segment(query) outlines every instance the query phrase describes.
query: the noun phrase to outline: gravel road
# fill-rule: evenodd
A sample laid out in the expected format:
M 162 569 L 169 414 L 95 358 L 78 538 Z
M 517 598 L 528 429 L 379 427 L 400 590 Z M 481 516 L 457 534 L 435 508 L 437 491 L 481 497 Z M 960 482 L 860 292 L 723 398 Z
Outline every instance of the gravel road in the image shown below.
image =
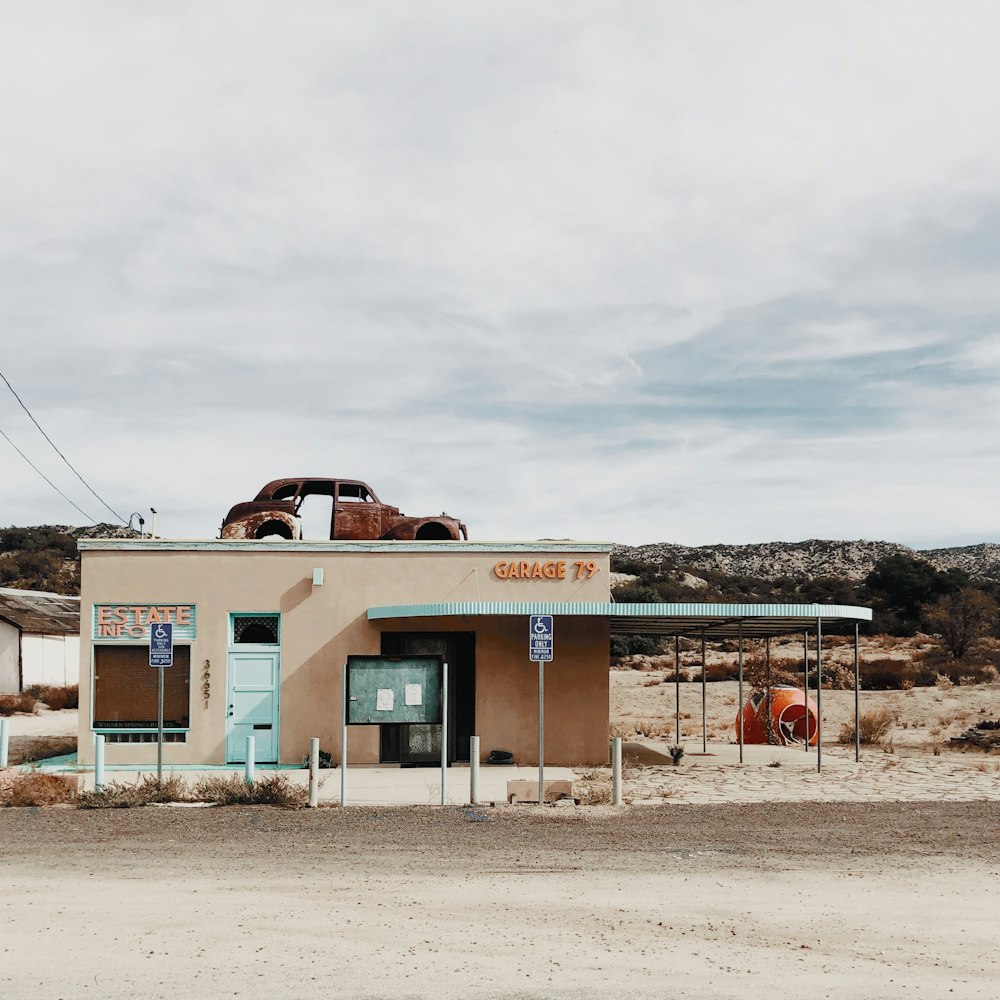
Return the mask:
M 611 808 L 333 809 L 296 812 L 265 808 L 219 809 L 150 808 L 96 813 L 61 808 L 0 811 L 4 975 L 11 998 L 309 997 L 643 998 L 799 995 L 837 997 L 994 997 L 1000 973 L 994 939 L 1000 871 L 1000 804 L 981 803 L 689 806 Z

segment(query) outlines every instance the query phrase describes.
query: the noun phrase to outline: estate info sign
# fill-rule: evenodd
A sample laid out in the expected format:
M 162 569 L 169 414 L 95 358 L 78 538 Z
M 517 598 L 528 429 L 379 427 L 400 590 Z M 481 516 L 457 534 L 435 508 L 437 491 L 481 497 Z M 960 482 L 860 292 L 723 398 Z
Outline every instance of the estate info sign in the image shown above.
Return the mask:
M 150 631 L 149 656 L 149 666 L 154 667 L 173 667 L 173 625 L 169 623 L 159 623 L 151 626 Z
M 553 660 L 553 615 L 531 615 L 530 619 L 529 632 L 529 660 L 537 662 L 548 662 Z
M 153 629 L 158 625 L 172 625 L 172 641 L 188 641 L 196 639 L 196 605 L 129 605 L 95 604 L 93 610 L 93 640 L 105 642 L 123 641 L 153 643 Z

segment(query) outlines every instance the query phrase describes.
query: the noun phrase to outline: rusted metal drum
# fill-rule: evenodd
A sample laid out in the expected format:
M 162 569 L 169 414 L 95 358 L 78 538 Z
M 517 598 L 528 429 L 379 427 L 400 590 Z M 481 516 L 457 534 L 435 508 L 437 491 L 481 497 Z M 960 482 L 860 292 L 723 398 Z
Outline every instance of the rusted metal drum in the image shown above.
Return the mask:
M 811 698 L 807 698 L 802 690 L 790 685 L 775 685 L 770 688 L 770 712 L 772 737 L 769 741 L 767 719 L 767 700 L 764 692 L 755 693 L 742 709 L 744 743 L 752 744 L 803 745 L 808 727 L 809 745 L 816 745 L 818 736 L 818 708 Z M 736 736 L 739 740 L 740 718 L 738 714 L 735 723 Z

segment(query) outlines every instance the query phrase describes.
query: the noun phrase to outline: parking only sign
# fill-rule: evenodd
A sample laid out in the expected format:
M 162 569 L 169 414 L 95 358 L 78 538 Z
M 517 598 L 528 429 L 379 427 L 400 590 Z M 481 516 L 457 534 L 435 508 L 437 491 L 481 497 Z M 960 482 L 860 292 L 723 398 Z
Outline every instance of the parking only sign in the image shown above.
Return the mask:
M 531 615 L 530 619 L 529 636 L 529 660 L 536 662 L 547 662 L 553 660 L 553 615 Z
M 172 637 L 173 623 L 157 623 L 150 626 L 149 660 L 149 665 L 153 667 L 169 667 L 173 665 L 173 644 Z

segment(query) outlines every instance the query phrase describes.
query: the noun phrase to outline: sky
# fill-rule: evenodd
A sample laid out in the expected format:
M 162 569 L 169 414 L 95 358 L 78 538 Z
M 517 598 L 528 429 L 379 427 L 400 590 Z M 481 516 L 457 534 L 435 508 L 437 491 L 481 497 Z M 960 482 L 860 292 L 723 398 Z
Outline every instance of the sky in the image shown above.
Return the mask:
M 10 4 L 0 40 L 0 367 L 39 423 L 92 489 L 124 518 L 155 505 L 166 537 L 216 537 L 225 512 L 273 478 L 302 475 L 360 478 L 409 515 L 447 512 L 466 521 L 471 539 L 565 538 L 691 544 L 869 538 L 927 547 L 1000 540 L 1000 58 L 1000 3 L 974 2 L 463 2 L 241 3 L 137 5 L 125 2 Z M 89 523 L 0 438 L 0 525 Z M 114 519 L 52 450 L 2 383 L 0 428 L 90 519 Z

